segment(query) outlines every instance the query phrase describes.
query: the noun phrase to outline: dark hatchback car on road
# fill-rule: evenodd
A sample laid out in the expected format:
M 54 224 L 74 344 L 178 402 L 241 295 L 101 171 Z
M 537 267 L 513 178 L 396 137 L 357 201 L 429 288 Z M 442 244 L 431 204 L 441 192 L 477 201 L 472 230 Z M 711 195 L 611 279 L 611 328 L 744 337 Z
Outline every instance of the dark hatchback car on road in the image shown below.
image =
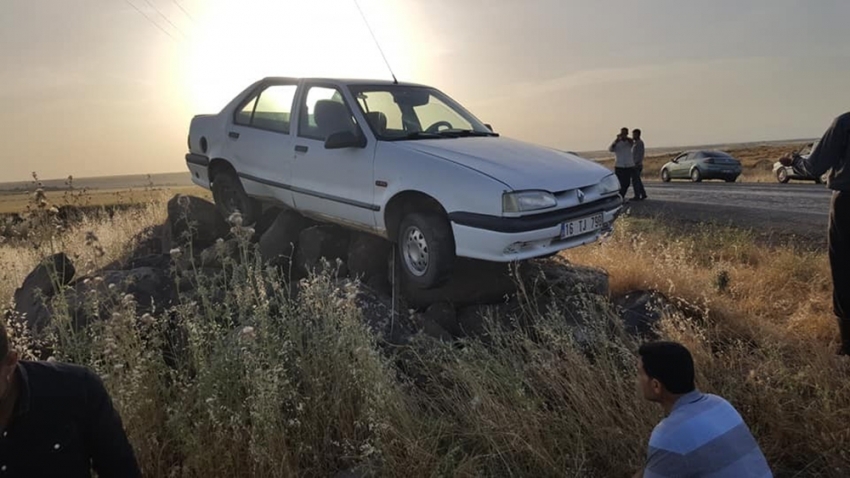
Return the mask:
M 684 151 L 662 167 L 661 172 L 661 181 L 668 182 L 673 179 L 689 179 L 693 182 L 699 182 L 710 179 L 719 179 L 728 182 L 735 182 L 742 172 L 741 162 L 727 153 L 720 151 L 706 150 Z

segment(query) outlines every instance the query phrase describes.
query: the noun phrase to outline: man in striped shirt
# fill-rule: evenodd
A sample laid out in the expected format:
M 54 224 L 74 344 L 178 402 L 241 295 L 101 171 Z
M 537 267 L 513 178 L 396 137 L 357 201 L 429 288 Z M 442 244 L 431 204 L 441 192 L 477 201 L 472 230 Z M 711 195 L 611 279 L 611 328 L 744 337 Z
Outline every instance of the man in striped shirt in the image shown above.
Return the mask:
M 653 430 L 649 443 L 646 468 L 634 476 L 648 478 L 683 477 L 739 478 L 748 477 L 772 477 L 772 473 L 763 454 L 743 419 L 731 404 L 719 396 L 701 393 L 694 385 L 694 366 L 692 356 L 683 345 L 672 342 L 656 342 L 643 345 L 639 350 L 638 377 L 639 386 L 645 398 L 663 406 L 666 416 Z

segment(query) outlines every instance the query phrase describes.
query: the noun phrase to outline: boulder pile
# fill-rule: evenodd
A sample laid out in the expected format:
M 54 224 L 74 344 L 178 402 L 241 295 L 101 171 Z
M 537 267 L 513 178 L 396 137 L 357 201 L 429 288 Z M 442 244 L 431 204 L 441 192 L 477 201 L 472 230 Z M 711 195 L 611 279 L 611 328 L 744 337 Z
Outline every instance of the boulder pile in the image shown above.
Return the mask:
M 364 321 L 388 343 L 403 343 L 420 332 L 442 340 L 485 336 L 482 317 L 490 313 L 495 317 L 530 317 L 547 311 L 553 301 L 593 297 L 606 302 L 621 315 L 629 332 L 645 334 L 670 306 L 663 296 L 651 291 L 637 291 L 624 297 L 610 297 L 606 271 L 575 265 L 559 257 L 525 262 L 517 266 L 460 259 L 449 282 L 433 290 L 419 290 L 406 283 L 395 265 L 393 245 L 379 237 L 313 221 L 290 210 L 269 210 L 256 224 L 244 225 L 239 217 L 223 218 L 213 204 L 199 197 L 177 195 L 168 202 L 166 223 L 144 229 L 133 242 L 132 253 L 91 274 L 78 276 L 70 259 L 62 252 L 45 258 L 27 277 L 14 294 L 14 310 L 10 314 L 35 335 L 46 327 L 56 312 L 58 294 L 76 326 L 83 326 L 94 320 L 108 320 L 114 305 L 108 301 L 91 301 L 86 299 L 106 293 L 134 299 L 139 314 L 165 315 L 178 302 L 179 294 L 191 293 L 192 284 L 175 278 L 176 271 L 190 269 L 197 274 L 215 276 L 234 261 L 243 260 L 244 244 L 250 244 L 263 264 L 284 271 L 296 293 L 301 279 L 329 266 L 340 291 L 360 309 Z

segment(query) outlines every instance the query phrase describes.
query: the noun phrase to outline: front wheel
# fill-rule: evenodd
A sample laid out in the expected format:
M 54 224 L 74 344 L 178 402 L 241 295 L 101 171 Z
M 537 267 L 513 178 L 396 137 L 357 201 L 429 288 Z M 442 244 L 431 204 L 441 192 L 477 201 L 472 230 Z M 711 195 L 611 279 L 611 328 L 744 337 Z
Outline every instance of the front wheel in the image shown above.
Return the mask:
M 666 168 L 662 170 L 661 174 L 661 178 L 663 182 L 670 182 L 671 178 L 669 171 Z
M 436 213 L 409 213 L 402 221 L 398 231 L 397 242 L 401 269 L 407 280 L 420 289 L 429 289 L 437 287 L 445 283 L 452 271 L 455 260 L 455 246 L 450 224 L 444 216 Z
M 690 176 L 693 183 L 702 182 L 702 176 L 700 170 L 696 168 L 694 168 L 691 172 Z
M 790 178 L 786 169 L 785 168 L 781 168 L 777 171 L 776 175 L 777 179 L 778 182 L 784 184 L 789 182 Z

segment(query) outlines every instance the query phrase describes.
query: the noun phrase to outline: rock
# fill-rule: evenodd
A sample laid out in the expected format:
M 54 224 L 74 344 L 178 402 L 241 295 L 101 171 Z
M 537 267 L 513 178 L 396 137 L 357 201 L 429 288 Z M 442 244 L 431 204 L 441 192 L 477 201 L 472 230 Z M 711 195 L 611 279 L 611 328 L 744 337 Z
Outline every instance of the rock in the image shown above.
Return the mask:
M 177 195 L 167 202 L 168 217 L 167 226 L 174 245 L 191 243 L 195 250 L 200 251 L 215 244 L 216 240 L 220 238 L 225 238 L 229 235 L 230 227 L 213 203 L 194 196 Z
M 137 269 L 122 271 L 104 271 L 100 276 L 88 277 L 75 281 L 73 290 L 67 293 L 68 307 L 76 327 L 84 326 L 94 320 L 108 318 L 114 304 L 128 294 L 132 296 L 136 304 L 136 311 L 140 314 L 147 313 L 160 314 L 176 302 L 175 285 L 167 270 L 148 267 L 142 267 Z M 91 301 L 93 295 L 99 299 L 95 302 Z M 92 307 L 96 304 L 100 306 L 96 311 Z
M 52 316 L 47 306 L 50 299 L 57 293 L 59 289 L 71 283 L 75 274 L 75 269 L 70 259 L 63 253 L 58 253 L 44 259 L 25 279 L 21 287 L 14 292 L 15 312 L 23 319 L 30 331 L 37 332 L 49 323 Z
M 512 302 L 506 303 L 486 305 L 475 305 L 462 308 L 457 311 L 457 323 L 460 330 L 460 336 L 486 339 L 487 333 L 487 329 L 485 325 L 485 319 L 491 317 L 498 320 L 498 324 L 508 327 L 512 327 L 511 320 L 511 314 L 517 306 Z
M 532 262 L 520 269 L 520 274 L 527 287 L 540 285 L 545 289 L 558 294 L 580 294 L 587 293 L 605 296 L 609 296 L 609 278 L 607 272 L 601 269 L 571 264 L 563 258 L 555 258 Z
M 299 235 L 296 255 L 296 268 L 303 273 L 308 273 L 319 268 L 322 258 L 327 259 L 332 269 L 336 270 L 336 259 L 343 260 L 347 259 L 349 239 L 349 232 L 335 225 L 317 225 L 303 230 Z
M 296 246 L 299 242 L 299 237 L 307 223 L 306 219 L 295 211 L 289 210 L 284 210 L 278 214 L 271 226 L 262 235 L 259 242 L 259 250 L 263 261 L 275 264 L 287 264 L 293 256 Z
M 416 332 L 407 315 L 407 311 L 396 308 L 396 316 L 393 320 L 393 309 L 392 298 L 369 288 L 362 283 L 349 279 L 340 279 L 336 282 L 343 299 L 352 300 L 354 304 L 359 310 L 363 321 L 376 336 L 380 337 L 387 343 L 398 345 L 405 344 Z
M 171 247 L 171 238 L 167 235 L 166 225 L 154 225 L 146 228 L 133 239 L 135 246 L 135 250 L 129 255 L 130 259 L 140 257 L 168 253 Z
M 444 302 L 434 304 L 428 307 L 428 309 L 422 314 L 423 318 L 426 322 L 431 322 L 437 325 L 443 330 L 455 337 L 462 337 L 464 334 L 457 321 L 457 310 L 450 304 Z
M 454 340 L 454 336 L 443 328 L 437 323 L 432 320 L 427 319 L 423 315 L 423 327 L 422 331 L 424 334 L 441 341 L 450 342 Z
M 414 308 L 422 309 L 436 303 L 447 302 L 458 306 L 499 303 L 504 301 L 516 292 L 516 284 L 507 264 L 489 262 L 458 258 L 454 271 L 447 283 L 442 286 L 432 289 L 418 289 L 407 281 L 399 268 L 396 273 L 396 278 L 400 283 L 400 289 L 408 305 Z
M 387 281 L 388 273 L 388 263 L 392 249 L 391 243 L 385 239 L 372 234 L 360 233 L 353 233 L 349 245 L 346 263 L 351 276 L 368 283 L 374 276 Z
M 656 335 L 653 329 L 656 324 L 661 320 L 664 315 L 675 313 L 676 309 L 664 294 L 656 291 L 633 291 L 615 299 L 614 303 L 620 310 L 620 316 L 627 332 L 633 335 L 648 336 L 652 337 Z
M 202 268 L 219 269 L 224 268 L 224 262 L 228 259 L 239 260 L 240 251 L 239 242 L 235 239 L 231 239 L 226 241 L 221 241 L 208 248 L 203 250 L 200 255 L 200 264 Z
M 143 268 L 168 269 L 171 265 L 171 257 L 167 254 L 152 254 L 144 256 L 130 259 L 125 269 L 129 270 Z

